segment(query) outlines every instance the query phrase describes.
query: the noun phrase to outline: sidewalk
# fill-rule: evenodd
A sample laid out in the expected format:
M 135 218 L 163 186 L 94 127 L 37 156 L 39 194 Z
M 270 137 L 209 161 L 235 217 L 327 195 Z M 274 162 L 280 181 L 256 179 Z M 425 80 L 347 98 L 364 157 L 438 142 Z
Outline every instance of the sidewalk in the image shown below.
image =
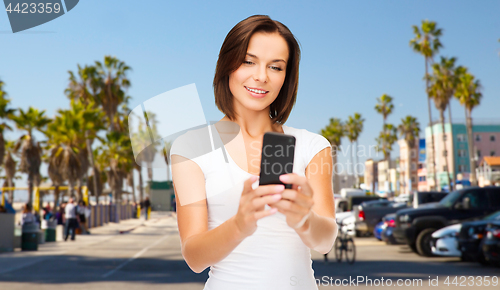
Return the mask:
M 38 263 L 48 258 L 73 252 L 79 249 L 102 243 L 122 234 L 126 234 L 145 226 L 152 226 L 160 220 L 173 217 L 172 212 L 152 212 L 150 220 L 146 221 L 142 218 L 136 219 L 123 220 L 119 223 L 109 223 L 103 226 L 89 229 L 91 233 L 90 235 L 77 235 L 75 242 L 69 239 L 65 242 L 63 241 L 51 242 L 38 245 L 38 251 L 21 251 L 17 248 L 15 252 L 0 253 L 0 274 L 3 274 Z

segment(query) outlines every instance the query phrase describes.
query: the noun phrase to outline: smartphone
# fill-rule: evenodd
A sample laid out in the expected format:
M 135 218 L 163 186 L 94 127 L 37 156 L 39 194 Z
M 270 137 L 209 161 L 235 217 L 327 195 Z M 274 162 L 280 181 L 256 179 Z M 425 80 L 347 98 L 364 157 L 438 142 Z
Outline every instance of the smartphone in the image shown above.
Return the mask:
M 285 184 L 279 180 L 279 176 L 283 174 L 293 173 L 293 167 L 295 147 L 296 140 L 294 136 L 281 133 L 271 132 L 266 132 L 263 138 L 259 185 L 278 184 L 283 184 L 288 189 L 292 189 L 292 184 Z

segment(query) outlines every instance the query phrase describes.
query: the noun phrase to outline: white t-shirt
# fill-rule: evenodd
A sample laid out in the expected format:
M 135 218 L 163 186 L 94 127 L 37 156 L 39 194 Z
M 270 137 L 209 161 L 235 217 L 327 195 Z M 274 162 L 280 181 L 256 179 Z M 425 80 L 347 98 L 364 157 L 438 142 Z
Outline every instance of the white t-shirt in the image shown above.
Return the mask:
M 74 218 L 78 217 L 76 215 L 76 211 L 75 207 L 77 206 L 73 205 L 75 204 L 69 203 L 65 206 L 65 215 L 66 219 Z
M 287 225 L 285 215 L 278 212 L 270 216 L 257 220 L 257 230 L 250 236 L 245 239 L 224 259 L 210 267 L 209 275 L 204 290 L 264 289 L 318 289 L 315 282 L 310 250 L 302 241 L 297 233 Z M 189 131 L 176 139 L 171 148 L 170 155 L 176 154 L 189 158 L 198 164 L 203 172 L 205 177 L 207 205 L 208 209 L 208 230 L 214 229 L 237 213 L 244 181 L 252 176 L 236 164 L 223 146 L 213 146 L 222 143 L 215 125 L 209 126 L 213 151 L 203 154 L 193 154 L 193 152 L 207 151 L 198 145 L 204 142 L 206 128 Z M 292 135 L 296 138 L 293 172 L 305 177 L 305 169 L 313 157 L 324 148 L 331 146 L 326 138 L 318 134 L 310 132 L 304 129 L 298 129 L 282 125 L 285 134 Z M 254 189 L 258 187 L 258 180 L 252 185 Z M 271 208 L 266 204 L 265 209 Z

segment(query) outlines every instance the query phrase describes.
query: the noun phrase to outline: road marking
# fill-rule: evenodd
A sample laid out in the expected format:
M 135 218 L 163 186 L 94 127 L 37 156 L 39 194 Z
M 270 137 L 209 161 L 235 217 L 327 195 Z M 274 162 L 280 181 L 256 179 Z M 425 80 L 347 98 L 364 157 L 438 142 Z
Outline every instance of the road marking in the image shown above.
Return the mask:
M 125 261 L 114 269 L 110 271 L 103 275 L 102 274 L 102 278 L 106 278 L 110 276 L 134 260 L 138 258 L 151 248 L 162 242 L 164 240 L 169 237 L 169 235 L 165 235 L 165 236 L 149 246 L 146 247 L 137 253 L 132 257 Z

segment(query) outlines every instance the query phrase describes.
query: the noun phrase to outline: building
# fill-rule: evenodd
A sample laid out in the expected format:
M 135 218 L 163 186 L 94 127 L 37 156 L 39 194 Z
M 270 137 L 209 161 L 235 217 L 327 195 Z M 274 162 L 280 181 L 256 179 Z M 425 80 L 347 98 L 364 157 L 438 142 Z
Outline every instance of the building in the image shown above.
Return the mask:
M 459 174 L 464 177 L 469 176 L 470 170 L 469 154 L 466 128 L 465 124 L 454 124 L 446 123 L 444 133 L 440 122 L 433 124 L 434 142 L 437 154 L 435 158 L 437 171 L 436 175 L 438 183 L 437 189 L 447 187 L 446 160 L 450 168 L 449 173 L 451 179 Z M 500 124 L 479 124 L 472 127 L 473 135 L 474 157 L 476 164 L 480 164 L 485 156 L 500 156 Z M 435 189 L 434 178 L 434 169 L 432 165 L 432 161 L 434 157 L 432 149 L 430 126 L 425 129 L 427 168 L 427 184 L 429 189 Z
M 393 192 L 397 189 L 396 188 L 395 184 L 391 183 L 391 174 L 390 169 L 395 169 L 396 167 L 396 160 L 392 160 L 388 161 L 386 160 L 382 160 L 377 163 L 378 179 L 378 193 L 384 193 Z
M 173 208 L 173 202 L 175 198 L 172 181 L 165 181 L 161 182 L 154 181 L 148 182 L 151 206 L 152 210 L 159 211 L 171 211 Z
M 420 143 L 418 141 L 415 148 L 409 148 L 406 141 L 403 139 L 399 139 L 398 143 L 400 150 L 400 160 L 399 165 L 400 179 L 400 188 L 402 194 L 409 194 L 418 190 L 418 155 L 419 147 Z
M 373 193 L 376 192 L 377 188 L 378 176 L 378 165 L 377 167 L 378 162 L 373 160 L 374 159 L 369 159 L 365 161 L 365 169 L 364 173 L 365 181 L 365 188 L 371 192 Z
M 482 159 L 479 168 L 478 166 L 477 171 L 478 185 L 481 187 L 486 186 L 495 185 L 500 183 L 500 156 L 487 156 Z
M 429 188 L 427 184 L 427 179 L 426 158 L 426 144 L 425 139 L 421 139 L 419 140 L 418 161 L 418 166 L 417 173 L 418 181 L 418 185 L 417 187 L 418 191 L 429 191 Z

